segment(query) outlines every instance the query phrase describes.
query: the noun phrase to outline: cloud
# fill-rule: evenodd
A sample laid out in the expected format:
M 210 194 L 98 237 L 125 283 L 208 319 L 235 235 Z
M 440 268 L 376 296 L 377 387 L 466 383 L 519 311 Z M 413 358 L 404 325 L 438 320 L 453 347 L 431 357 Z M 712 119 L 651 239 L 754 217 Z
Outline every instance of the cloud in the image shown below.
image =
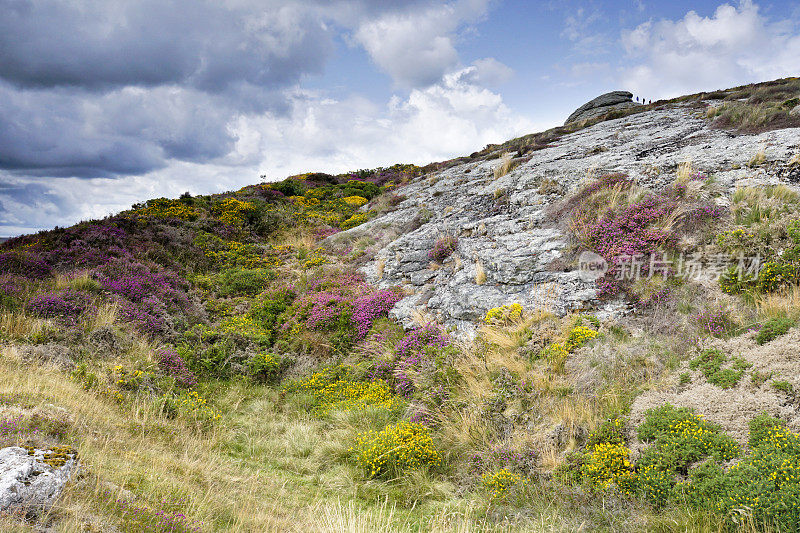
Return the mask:
M 229 153 L 205 163 L 171 161 L 168 166 L 122 180 L 103 178 L 64 178 L 56 180 L 0 172 L 0 182 L 9 185 L 0 189 L 0 236 L 107 215 L 129 207 L 134 202 L 160 196 L 176 196 L 186 190 L 199 194 L 237 188 L 256 182 L 263 173 L 273 180 L 304 171 L 343 172 L 349 170 L 405 162 L 424 164 L 469 153 L 485 146 L 545 127 L 550 124 L 535 124 L 517 115 L 505 105 L 500 95 L 482 86 L 473 76 L 478 67 L 471 66 L 445 75 L 440 83 L 412 91 L 405 97 L 395 96 L 382 106 L 357 95 L 335 100 L 320 92 L 297 89 L 289 91 L 290 109 L 287 113 L 242 114 L 229 124 L 227 131 L 232 141 Z
M 211 92 L 221 92 L 230 86 L 245 83 L 267 88 L 283 87 L 298 81 L 304 73 L 321 71 L 332 46 L 332 36 L 315 11 L 296 3 L 232 3 L 179 0 L 172 2 L 153 0 L 86 2 L 66 2 L 55 0 L 0 0 L 0 51 L 0 78 L 21 87 L 52 87 L 67 86 L 101 89 L 132 85 L 149 86 L 180 84 Z
M 0 235 L 8 235 L 105 216 L 150 197 L 175 196 L 186 190 L 200 194 L 241 187 L 265 173 L 275 179 L 310 169 L 335 172 L 407 161 L 422 163 L 458 156 L 531 130 L 535 126 L 514 114 L 491 89 L 507 81 L 514 72 L 494 58 L 480 58 L 464 68 L 455 47 L 466 27 L 484 17 L 490 0 L 274 0 L 195 1 L 115 0 L 104 1 L 0 0 L 0 175 Z M 350 41 L 364 47 L 371 59 L 407 90 L 379 104 L 354 93 L 337 99 L 300 87 L 307 76 L 321 72 L 331 54 L 335 37 L 351 31 Z
M 388 73 L 399 86 L 412 88 L 429 86 L 440 81 L 445 74 L 457 66 L 459 59 L 454 44 L 457 30 L 466 23 L 473 22 L 484 15 L 488 7 L 488 0 L 463 0 L 442 5 L 435 3 L 424 9 L 411 10 L 400 13 L 393 13 L 362 23 L 355 32 L 354 41 L 362 45 L 379 68 Z
M 226 154 L 234 147 L 235 137 L 226 129 L 232 110 L 223 99 L 197 91 L 178 87 L 137 88 L 127 87 L 102 94 L 62 90 L 50 91 L 21 91 L 0 83 L 0 168 L 19 173 L 44 176 L 104 177 L 145 173 L 166 166 L 170 160 L 208 161 Z
M 403 161 L 421 164 L 465 154 L 481 148 L 488 143 L 504 141 L 522 133 L 530 132 L 535 125 L 513 113 L 504 103 L 501 96 L 475 83 L 470 75 L 476 71 L 474 65 L 445 75 L 441 82 L 428 87 L 412 90 L 406 99 L 395 95 L 386 106 L 379 106 L 365 99 L 355 96 L 341 100 L 328 99 L 306 92 L 296 93 L 293 114 L 285 117 L 262 116 L 242 118 L 236 129 L 238 137 L 259 137 L 249 146 L 254 152 L 263 154 L 262 172 L 274 178 L 297 172 L 311 170 L 338 172 L 366 166 L 385 165 Z
M 621 68 L 623 85 L 630 90 L 653 97 L 670 97 L 698 91 L 724 88 L 749 82 L 762 81 L 796 74 L 800 69 L 800 34 L 792 21 L 770 21 L 760 13 L 758 5 L 748 0 L 744 0 L 737 7 L 726 3 L 719 5 L 711 17 L 702 17 L 692 10 L 679 20 L 649 21 L 622 33 L 622 42 L 630 64 Z
M 590 4 L 586 6 L 572 7 L 559 6 L 563 9 L 570 9 L 564 20 L 564 28 L 560 35 L 572 42 L 572 47 L 575 52 L 582 55 L 597 55 L 605 53 L 611 45 L 611 41 L 605 30 L 595 29 L 607 20 L 601 10 Z
M 490 57 L 474 61 L 471 67 L 463 71 L 462 77 L 467 82 L 476 85 L 489 88 L 497 87 L 507 82 L 513 77 L 514 73 L 512 69 L 495 59 Z

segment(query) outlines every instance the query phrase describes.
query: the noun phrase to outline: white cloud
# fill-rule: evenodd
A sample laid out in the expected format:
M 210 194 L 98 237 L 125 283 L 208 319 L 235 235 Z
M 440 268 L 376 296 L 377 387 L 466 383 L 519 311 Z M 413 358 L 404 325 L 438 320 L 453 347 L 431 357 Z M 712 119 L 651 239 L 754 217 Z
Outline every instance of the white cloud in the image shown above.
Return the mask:
M 800 69 L 800 33 L 790 21 L 770 21 L 760 13 L 758 5 L 749 0 L 744 0 L 737 6 L 726 4 L 719 5 L 712 17 L 702 17 L 692 10 L 679 20 L 649 21 L 633 29 L 622 33 L 622 42 L 631 64 L 622 68 L 621 77 L 625 88 L 652 98 L 671 97 L 693 92 L 723 88 L 750 82 L 761 81 L 797 74 Z
M 481 68 L 475 65 L 445 75 L 440 83 L 410 91 L 407 97 L 394 96 L 383 106 L 356 95 L 336 101 L 319 92 L 297 89 L 286 95 L 292 102 L 289 114 L 242 114 L 229 125 L 228 134 L 236 140 L 230 154 L 203 164 L 173 161 L 165 168 L 125 179 L 83 178 L 51 179 L 0 175 L 0 237 L 57 225 L 69 225 L 81 219 L 104 216 L 128 208 L 135 202 L 159 196 L 177 196 L 184 191 L 201 194 L 234 189 L 257 182 L 263 173 L 272 181 L 304 171 L 340 172 L 404 162 L 424 164 L 471 153 L 490 143 L 502 142 L 519 135 L 545 129 L 553 124 L 534 123 L 516 114 L 505 105 L 501 96 L 478 83 L 473 76 Z M 499 71 L 504 70 L 490 61 L 492 67 Z
M 512 112 L 503 102 L 501 96 L 473 82 L 470 76 L 477 69 L 473 66 L 445 75 L 442 82 L 425 88 L 412 90 L 407 98 L 393 97 L 384 108 L 356 96 L 340 101 L 326 100 L 309 93 L 296 94 L 293 114 L 281 119 L 268 115 L 242 118 L 239 123 L 240 131 L 260 131 L 261 149 L 264 159 L 259 168 L 273 179 L 297 172 L 313 170 L 339 172 L 355 168 L 404 162 L 427 163 L 469 153 L 489 143 L 503 141 L 520 134 L 534 131 L 536 125 Z
M 491 57 L 474 61 L 471 67 L 465 70 L 463 75 L 464 79 L 470 83 L 484 87 L 491 88 L 500 86 L 510 80 L 514 76 L 514 71 L 504 64 Z
M 434 4 L 424 9 L 415 9 L 400 13 L 390 13 L 374 19 L 364 21 L 356 30 L 354 36 L 355 41 L 362 45 L 376 65 L 389 74 L 398 85 L 405 87 L 424 87 L 439 82 L 445 73 L 457 66 L 459 58 L 454 45 L 456 33 L 462 25 L 476 20 L 485 14 L 489 0 L 462 0 L 442 5 Z

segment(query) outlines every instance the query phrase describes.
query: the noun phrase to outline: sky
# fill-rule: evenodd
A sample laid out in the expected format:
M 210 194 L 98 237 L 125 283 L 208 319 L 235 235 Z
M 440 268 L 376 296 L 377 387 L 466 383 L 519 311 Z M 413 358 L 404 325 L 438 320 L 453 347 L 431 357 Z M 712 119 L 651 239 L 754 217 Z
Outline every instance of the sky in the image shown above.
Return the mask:
M 719 1 L 573 0 L 0 0 L 0 236 L 13 236 L 109 215 L 149 198 L 214 193 L 310 171 L 331 173 L 403 163 L 425 164 L 468 154 L 491 144 L 558 125 L 578 106 L 604 92 L 623 89 L 652 100 L 800 74 L 800 3 L 787 0 L 724 3 Z

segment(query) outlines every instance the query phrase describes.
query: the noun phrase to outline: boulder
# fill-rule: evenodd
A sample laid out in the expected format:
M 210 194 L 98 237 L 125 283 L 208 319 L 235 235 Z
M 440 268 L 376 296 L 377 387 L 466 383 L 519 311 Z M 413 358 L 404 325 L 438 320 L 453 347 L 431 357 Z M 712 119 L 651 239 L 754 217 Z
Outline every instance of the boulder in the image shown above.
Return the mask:
M 800 105 L 797 105 L 791 109 L 789 113 L 790 116 L 795 117 L 800 117 Z
M 599 96 L 581 106 L 570 115 L 565 122 L 565 125 L 571 123 L 596 117 L 607 113 L 616 109 L 623 109 L 637 105 L 632 100 L 632 93 L 625 91 L 613 91 Z
M 59 495 L 77 467 L 77 451 L 68 447 L 58 447 L 50 450 L 16 447 L 0 448 L 0 512 L 18 513 L 29 516 L 39 514 L 48 510 Z

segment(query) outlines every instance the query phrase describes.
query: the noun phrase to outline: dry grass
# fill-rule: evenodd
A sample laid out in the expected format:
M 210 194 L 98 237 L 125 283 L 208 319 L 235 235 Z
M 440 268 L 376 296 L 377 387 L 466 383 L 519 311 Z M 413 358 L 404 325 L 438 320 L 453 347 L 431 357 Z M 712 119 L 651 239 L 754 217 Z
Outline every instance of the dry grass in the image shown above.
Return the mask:
M 509 173 L 512 167 L 512 154 L 509 152 L 504 152 L 500 157 L 500 162 L 494 169 L 493 175 L 495 180 Z
M 67 274 L 61 273 L 57 273 L 54 278 L 54 289 L 59 290 L 68 289 L 72 289 L 80 291 L 98 291 L 101 287 L 99 282 L 92 278 L 89 271 L 79 271 Z
M 798 150 L 792 157 L 787 164 L 791 165 L 789 166 L 800 165 L 800 150 Z
M 408 523 L 399 523 L 395 515 L 396 505 L 388 506 L 388 501 L 384 500 L 382 504 L 373 509 L 366 510 L 357 508 L 352 500 L 343 505 L 338 498 L 336 503 L 322 506 L 319 512 L 317 521 L 312 527 L 313 531 L 323 533 L 393 533 L 407 530 Z
M 486 273 L 484 268 L 480 260 L 476 259 L 475 267 L 476 271 L 475 278 L 475 282 L 477 285 L 481 285 L 485 283 L 487 279 Z
M 47 320 L 42 319 L 30 316 L 20 311 L 12 311 L 0 313 L 0 332 L 2 336 L 10 339 L 29 340 L 38 338 L 45 334 L 53 328 L 52 324 Z
M 157 510 L 161 498 L 184 497 L 187 501 L 185 513 L 193 519 L 204 522 L 206 529 L 217 531 L 306 531 L 314 512 L 309 506 L 321 496 L 305 485 L 301 478 L 288 476 L 273 469 L 274 461 L 309 461 L 307 449 L 325 449 L 325 439 L 318 423 L 300 418 L 288 423 L 277 416 L 271 401 L 262 401 L 257 408 L 244 411 L 241 405 L 243 390 L 234 386 L 221 392 L 217 400 L 232 406 L 225 419 L 211 431 L 197 431 L 177 420 L 170 420 L 161 415 L 147 396 L 133 398 L 130 404 L 119 406 L 83 389 L 54 369 L 22 364 L 10 350 L 0 353 L 0 397 L 19 398 L 32 410 L 56 405 L 71 414 L 70 442 L 81 452 L 83 477 L 68 488 L 52 512 L 59 520 L 57 531 L 69 532 L 82 530 L 86 515 L 100 515 L 109 524 L 118 520 L 113 511 L 98 501 L 97 495 L 111 487 L 125 487 Z M 245 453 L 231 455 L 229 442 L 241 442 L 245 444 Z M 299 464 L 286 471 L 303 472 Z
M 797 320 L 800 319 L 800 286 L 794 285 L 779 292 L 760 294 L 756 297 L 755 306 L 759 315 L 765 319 L 787 317 Z
M 764 148 L 762 148 L 748 161 L 748 166 L 752 168 L 757 167 L 763 165 L 766 161 L 766 152 Z
M 385 259 L 378 259 L 376 262 L 376 274 L 379 280 L 383 278 L 386 261 Z
M 88 318 L 85 327 L 85 331 L 93 331 L 100 328 L 112 326 L 116 323 L 119 307 L 117 303 L 112 301 L 113 302 L 102 302 L 97 308 L 96 314 Z
M 678 166 L 676 180 L 677 183 L 688 183 L 696 172 L 691 161 L 689 160 L 679 164 Z

